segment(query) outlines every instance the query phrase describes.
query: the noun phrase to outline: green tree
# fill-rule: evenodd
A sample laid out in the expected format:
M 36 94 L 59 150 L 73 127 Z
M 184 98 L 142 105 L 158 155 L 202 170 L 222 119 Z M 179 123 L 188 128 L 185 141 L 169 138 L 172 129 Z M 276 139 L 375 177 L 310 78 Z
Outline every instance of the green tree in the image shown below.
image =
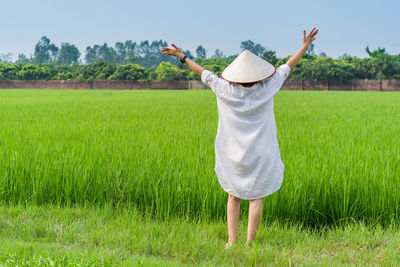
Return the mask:
M 33 61 L 36 64 L 41 64 L 55 62 L 57 58 L 59 48 L 54 44 L 50 42 L 50 39 L 45 36 L 43 36 L 38 42 L 35 46 Z
M 0 80 L 10 80 L 15 79 L 17 78 L 18 68 L 18 67 L 10 63 L 0 63 Z
M 128 40 L 123 43 L 124 42 L 117 42 L 115 45 L 115 50 L 117 55 L 115 60 L 117 64 L 121 64 L 132 63 L 136 61 L 137 59 L 136 53 L 137 43 L 130 40 Z
M 52 80 L 72 80 L 74 78 L 74 74 L 71 72 L 61 72 L 57 73 L 54 77 L 53 75 Z
M 99 61 L 101 62 L 96 62 L 92 64 L 78 66 L 75 70 L 76 73 L 75 76 L 78 80 L 85 81 L 91 81 L 95 79 L 99 79 L 103 80 L 110 79 L 113 74 L 115 73 L 116 69 L 116 68 L 115 64 L 105 61 Z
M 261 45 L 260 44 L 256 44 L 252 41 L 250 40 L 246 40 L 248 41 L 242 41 L 241 44 L 240 49 L 241 47 L 242 51 L 244 50 L 248 50 L 254 54 L 260 57 L 262 57 L 262 56 L 266 49 Z
M 110 79 L 117 80 L 143 80 L 147 79 L 148 75 L 147 70 L 143 67 L 137 64 L 126 64 L 128 65 L 124 65 L 118 66 L 114 74 L 112 75 Z
M 342 55 L 337 57 L 338 60 L 342 60 L 347 58 L 348 57 L 350 56 L 346 53 L 345 53 L 343 54 Z
M 325 52 L 321 52 L 319 55 L 319 57 L 327 57 L 327 54 Z
M 311 43 L 308 48 L 306 54 L 311 55 L 316 55 L 314 51 L 315 46 L 314 43 Z
M 65 65 L 70 65 L 78 63 L 79 58 L 81 54 L 79 50 L 75 45 L 68 43 L 62 43 L 61 46 L 58 57 L 58 64 Z
M 137 50 L 138 58 L 136 61 L 136 63 L 147 68 L 149 68 L 153 66 L 157 66 L 162 62 L 169 62 L 174 63 L 176 62 L 176 58 L 171 57 L 161 54 L 160 51 L 162 48 L 168 46 L 167 42 L 161 40 L 157 41 L 152 41 L 150 44 L 150 42 L 146 40 L 147 41 L 143 41 L 138 45 Z
M 386 51 L 385 48 L 379 48 L 378 46 L 378 49 L 373 51 L 370 51 L 369 47 L 368 45 L 365 49 L 365 50 L 368 54 L 370 57 L 374 57 L 382 55 L 386 55 Z
M 212 57 L 210 58 L 204 59 L 196 58 L 194 61 L 198 64 L 204 67 L 207 65 L 219 65 L 223 68 L 227 67 L 234 59 L 235 58 L 229 57 Z
M 278 59 L 276 55 L 276 52 L 271 50 L 266 50 L 263 54 L 262 58 L 269 62 L 270 63 L 274 65 L 277 63 Z
M 15 62 L 15 64 L 27 64 L 31 63 L 31 60 L 28 58 L 27 58 L 25 54 L 21 53 L 19 55 L 18 53 L 18 58 Z
M 137 58 L 136 51 L 137 43 L 130 40 L 126 40 L 128 41 L 125 41 L 125 62 L 130 63 L 134 63 Z
M 89 46 L 86 48 L 85 61 L 90 64 L 93 63 L 102 61 L 106 61 L 111 63 L 115 63 L 117 60 L 117 54 L 114 48 L 107 45 L 109 44 L 105 43 L 102 45 L 94 45 L 93 48 Z
M 353 78 L 360 79 L 369 79 L 373 78 L 374 75 L 371 70 L 370 61 L 372 61 L 368 58 L 360 58 L 354 57 L 352 58 L 351 59 L 351 64 L 353 65 L 354 69 Z
M 352 78 L 352 73 L 354 73 L 353 66 L 349 63 L 344 60 L 337 60 L 327 57 L 321 58 L 319 57 L 313 60 L 308 60 L 303 64 L 302 69 L 302 78 L 313 80 L 319 80 L 323 81 L 325 80 L 332 81 L 336 81 L 340 80 L 342 81 L 347 80 Z
M 25 65 L 23 65 L 17 74 L 18 79 L 25 80 L 50 80 L 52 77 L 50 69 L 52 67 L 48 66 L 44 66 L 29 64 Z
M 225 56 L 221 50 L 217 49 L 216 48 L 214 55 L 211 57 L 216 58 L 221 58 L 225 57 Z
M 206 58 L 206 54 L 207 52 L 205 48 L 200 45 L 196 48 L 196 54 L 198 58 L 204 59 Z
M 211 64 L 209 65 L 204 65 L 204 68 L 212 72 L 218 76 L 220 76 L 225 68 L 224 66 L 215 64 Z
M 157 80 L 181 80 L 185 78 L 184 75 L 185 71 L 172 64 L 169 62 L 163 62 L 156 68 L 155 72 L 157 75 Z
M 400 77 L 400 62 L 397 57 L 392 55 L 380 53 L 380 54 L 375 55 L 374 54 L 373 59 L 378 67 L 378 70 L 376 74 L 376 78 L 379 79 L 392 79 Z
M 201 78 L 201 77 L 192 71 L 188 71 L 186 75 L 187 79 L 190 80 L 200 80 Z

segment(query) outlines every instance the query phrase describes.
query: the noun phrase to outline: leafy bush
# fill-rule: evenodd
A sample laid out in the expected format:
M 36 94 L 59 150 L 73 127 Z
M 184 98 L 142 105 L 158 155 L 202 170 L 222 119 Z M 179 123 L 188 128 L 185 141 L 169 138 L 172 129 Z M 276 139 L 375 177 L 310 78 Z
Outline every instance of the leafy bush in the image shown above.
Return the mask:
M 147 79 L 148 75 L 148 71 L 143 67 L 137 64 L 129 64 L 125 65 L 122 65 L 117 67 L 116 71 L 114 73 L 111 77 L 111 79 L 116 80 L 143 80 Z
M 8 63 L 0 63 L 0 80 L 7 80 L 16 79 L 18 71 L 18 67 L 15 65 Z
M 95 79 L 105 80 L 111 78 L 111 76 L 115 73 L 116 69 L 116 65 L 112 63 L 106 61 L 102 61 L 100 62 L 96 62 L 92 64 L 78 66 L 80 67 L 76 69 L 76 76 L 78 80 L 83 81 L 91 81 Z
M 74 78 L 74 74 L 70 72 L 62 72 L 60 73 L 60 72 L 58 73 L 54 76 L 53 76 L 52 80 L 72 80 Z
M 157 80 L 181 80 L 185 79 L 185 72 L 184 70 L 177 67 L 178 66 L 173 65 L 169 62 L 163 62 L 156 68 L 155 72 L 157 75 Z
M 20 71 L 18 72 L 17 77 L 22 80 L 49 80 L 52 78 L 49 66 L 27 64 L 22 66 Z
M 124 65 L 119 65 L 105 61 L 101 61 L 86 65 L 81 65 L 75 64 L 71 66 L 65 66 L 48 63 L 40 65 L 28 64 L 22 64 L 0 63 L 0 80 L 10 80 L 14 79 L 31 80 L 48 80 L 52 79 L 63 80 L 70 80 L 91 81 L 95 79 L 122 80 L 200 80 L 199 76 L 191 71 L 186 65 L 175 65 L 170 62 L 162 62 L 157 66 L 146 68 L 140 65 L 131 63 Z M 377 54 L 372 50 L 370 58 L 362 58 L 347 56 L 343 56 L 338 59 L 334 59 L 326 56 L 320 57 L 310 54 L 305 55 L 291 72 L 289 79 L 302 79 L 332 81 L 343 81 L 351 79 L 400 79 L 400 55 L 392 55 L 386 54 L 383 50 Z M 196 58 L 194 61 L 206 69 L 211 71 L 220 76 L 223 71 L 234 59 L 234 57 L 222 57 L 220 58 Z M 275 61 L 273 53 L 265 52 L 263 57 L 268 57 L 271 62 L 277 67 L 287 62 L 290 56 L 278 59 Z

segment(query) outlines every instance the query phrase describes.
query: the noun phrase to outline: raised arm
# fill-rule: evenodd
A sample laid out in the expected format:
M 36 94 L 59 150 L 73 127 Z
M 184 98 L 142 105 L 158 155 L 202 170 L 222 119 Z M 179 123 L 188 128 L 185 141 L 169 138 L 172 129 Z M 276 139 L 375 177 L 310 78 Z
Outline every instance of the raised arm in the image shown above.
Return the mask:
M 184 55 L 181 49 L 179 48 L 174 44 L 172 44 L 172 48 L 168 47 L 165 47 L 161 49 L 162 54 L 164 54 L 168 56 L 174 56 L 180 58 L 180 59 L 184 57 Z M 188 58 L 185 59 L 185 64 L 194 72 L 200 76 L 204 69 L 199 65 L 190 59 Z
M 307 36 L 305 29 L 303 32 L 303 46 L 298 50 L 296 54 L 291 57 L 287 62 L 286 64 L 293 70 L 293 69 L 304 55 L 308 49 L 309 45 L 317 38 L 315 36 L 317 35 L 318 31 L 319 30 L 314 27 Z

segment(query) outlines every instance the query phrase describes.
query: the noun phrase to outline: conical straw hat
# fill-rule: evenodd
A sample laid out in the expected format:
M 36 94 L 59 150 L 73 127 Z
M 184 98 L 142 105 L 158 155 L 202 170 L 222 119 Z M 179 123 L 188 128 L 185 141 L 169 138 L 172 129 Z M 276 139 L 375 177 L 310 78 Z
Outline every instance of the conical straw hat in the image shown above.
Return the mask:
M 268 78 L 274 74 L 276 70 L 274 66 L 268 62 L 257 56 L 248 50 L 244 50 L 232 63 L 225 68 L 221 75 L 222 78 L 230 82 L 239 83 L 249 83 L 258 82 Z

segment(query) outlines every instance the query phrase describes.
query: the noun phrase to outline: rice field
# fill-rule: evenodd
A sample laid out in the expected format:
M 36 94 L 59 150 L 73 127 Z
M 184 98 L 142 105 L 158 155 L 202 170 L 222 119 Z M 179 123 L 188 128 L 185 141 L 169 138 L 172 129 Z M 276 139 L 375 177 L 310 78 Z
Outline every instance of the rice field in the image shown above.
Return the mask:
M 0 204 L 4 206 L 19 204 L 34 206 L 54 205 L 62 207 L 82 206 L 134 208 L 140 212 L 161 220 L 180 217 L 205 221 L 225 221 L 227 193 L 222 190 L 214 173 L 214 144 L 218 120 L 215 96 L 211 91 L 182 91 L 40 90 L 22 90 L 0 90 Z M 280 149 L 285 169 L 285 176 L 281 189 L 264 199 L 263 221 L 294 222 L 309 226 L 332 225 L 363 221 L 369 224 L 387 224 L 400 221 L 400 93 L 354 92 L 281 91 L 275 98 L 275 111 Z M 247 216 L 248 202 L 242 202 L 241 216 Z

